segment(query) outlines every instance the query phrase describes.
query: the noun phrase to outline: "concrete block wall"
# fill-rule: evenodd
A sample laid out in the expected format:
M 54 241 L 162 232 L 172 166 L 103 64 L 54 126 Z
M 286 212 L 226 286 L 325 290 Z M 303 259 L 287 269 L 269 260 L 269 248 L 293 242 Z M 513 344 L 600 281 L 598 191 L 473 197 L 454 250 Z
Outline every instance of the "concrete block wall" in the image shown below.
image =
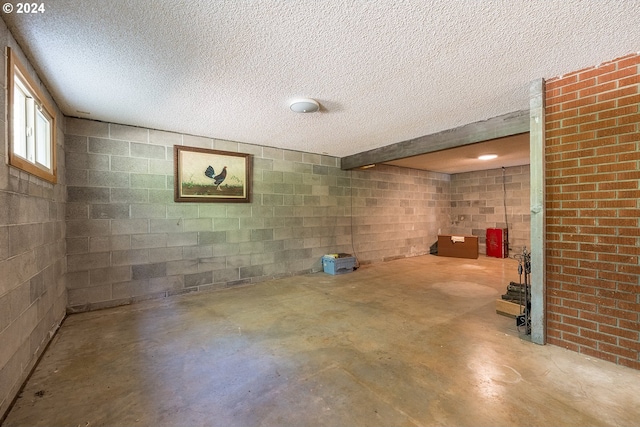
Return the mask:
M 504 187 L 503 183 L 503 169 L 497 169 L 460 173 L 451 176 L 451 195 L 450 228 L 452 234 L 471 235 L 478 236 L 479 248 L 479 253 L 486 254 L 486 228 L 505 228 L 505 200 L 506 202 L 506 218 L 509 230 L 509 248 L 510 255 L 522 252 L 524 245 L 530 250 L 530 169 L 528 164 L 523 166 L 507 167 L 504 171 Z
M 640 55 L 634 54 L 546 81 L 546 218 L 547 336 L 548 342 L 591 356 L 640 370 L 640 87 Z
M 424 172 L 410 173 L 400 167 L 358 172 L 341 171 L 338 158 L 120 125 L 68 118 L 66 126 L 66 153 L 68 188 L 67 218 L 68 286 L 70 311 L 83 311 L 187 292 L 219 289 L 231 286 L 245 285 L 276 277 L 321 270 L 321 256 L 328 253 L 356 251 L 362 263 L 427 252 L 429 241 L 436 239 L 436 215 L 448 205 L 448 177 Z M 173 148 L 175 144 L 247 153 L 253 156 L 253 196 L 250 204 L 196 203 L 174 203 Z M 351 242 L 352 223 L 356 229 L 356 242 Z M 351 183 L 354 195 L 352 220 Z
M 436 242 L 438 233 L 448 231 L 448 226 L 450 191 L 450 175 L 378 164 L 375 168 L 352 172 L 354 189 L 353 207 L 354 217 L 353 239 L 356 252 L 363 263 L 374 262 L 427 254 L 431 245 Z
M 67 294 L 64 280 L 65 268 L 65 238 L 64 205 L 66 196 L 64 154 L 64 135 L 61 127 L 57 129 L 58 184 L 54 185 L 7 165 L 6 75 L 3 71 L 0 78 L 2 85 L 0 147 L 0 421 L 26 378 L 64 317 L 67 303 Z M 0 38 L 3 49 L 3 68 L 7 58 L 5 46 L 9 45 L 19 55 L 35 80 L 39 81 L 5 26 L 0 19 Z M 62 115 L 58 110 L 59 124 L 63 123 Z

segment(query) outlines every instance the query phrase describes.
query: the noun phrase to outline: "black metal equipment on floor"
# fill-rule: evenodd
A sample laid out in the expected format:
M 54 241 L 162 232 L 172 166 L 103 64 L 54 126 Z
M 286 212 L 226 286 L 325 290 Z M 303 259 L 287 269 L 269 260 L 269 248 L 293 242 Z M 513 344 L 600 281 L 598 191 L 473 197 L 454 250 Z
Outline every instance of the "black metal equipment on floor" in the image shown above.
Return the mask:
M 526 333 L 527 335 L 531 333 L 531 291 L 530 286 L 531 260 L 531 255 L 524 246 L 522 253 L 513 256 L 518 262 L 519 283 L 511 282 L 507 287 L 507 293 L 502 295 L 502 299 L 520 304 L 520 314 L 516 316 L 516 325 L 519 331 Z

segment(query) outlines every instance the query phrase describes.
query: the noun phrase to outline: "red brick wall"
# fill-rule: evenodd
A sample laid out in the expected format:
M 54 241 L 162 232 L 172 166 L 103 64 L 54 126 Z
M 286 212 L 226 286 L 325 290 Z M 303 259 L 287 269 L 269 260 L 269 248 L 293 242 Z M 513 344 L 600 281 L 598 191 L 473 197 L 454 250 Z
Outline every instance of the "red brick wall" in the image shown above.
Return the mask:
M 546 81 L 546 160 L 547 320 L 547 342 L 591 356 L 640 370 L 640 222 L 640 55 L 634 54 L 606 63 Z

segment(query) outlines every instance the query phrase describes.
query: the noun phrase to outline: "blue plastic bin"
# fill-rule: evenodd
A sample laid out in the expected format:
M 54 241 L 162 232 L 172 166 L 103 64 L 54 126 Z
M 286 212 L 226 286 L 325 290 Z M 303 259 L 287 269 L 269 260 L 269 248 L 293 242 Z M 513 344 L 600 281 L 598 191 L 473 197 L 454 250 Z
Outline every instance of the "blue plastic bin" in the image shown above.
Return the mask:
M 323 272 L 334 275 L 349 273 L 353 271 L 355 267 L 356 257 L 349 257 L 335 258 L 331 256 L 322 256 Z

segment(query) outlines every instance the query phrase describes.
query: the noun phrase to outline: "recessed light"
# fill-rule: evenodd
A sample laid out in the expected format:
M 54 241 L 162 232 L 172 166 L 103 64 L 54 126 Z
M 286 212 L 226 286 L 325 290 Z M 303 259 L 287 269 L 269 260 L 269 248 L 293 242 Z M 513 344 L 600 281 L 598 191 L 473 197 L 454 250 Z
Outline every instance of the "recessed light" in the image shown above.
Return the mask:
M 490 160 L 494 159 L 498 157 L 496 154 L 488 154 L 484 155 L 478 156 L 478 159 L 481 160 Z

